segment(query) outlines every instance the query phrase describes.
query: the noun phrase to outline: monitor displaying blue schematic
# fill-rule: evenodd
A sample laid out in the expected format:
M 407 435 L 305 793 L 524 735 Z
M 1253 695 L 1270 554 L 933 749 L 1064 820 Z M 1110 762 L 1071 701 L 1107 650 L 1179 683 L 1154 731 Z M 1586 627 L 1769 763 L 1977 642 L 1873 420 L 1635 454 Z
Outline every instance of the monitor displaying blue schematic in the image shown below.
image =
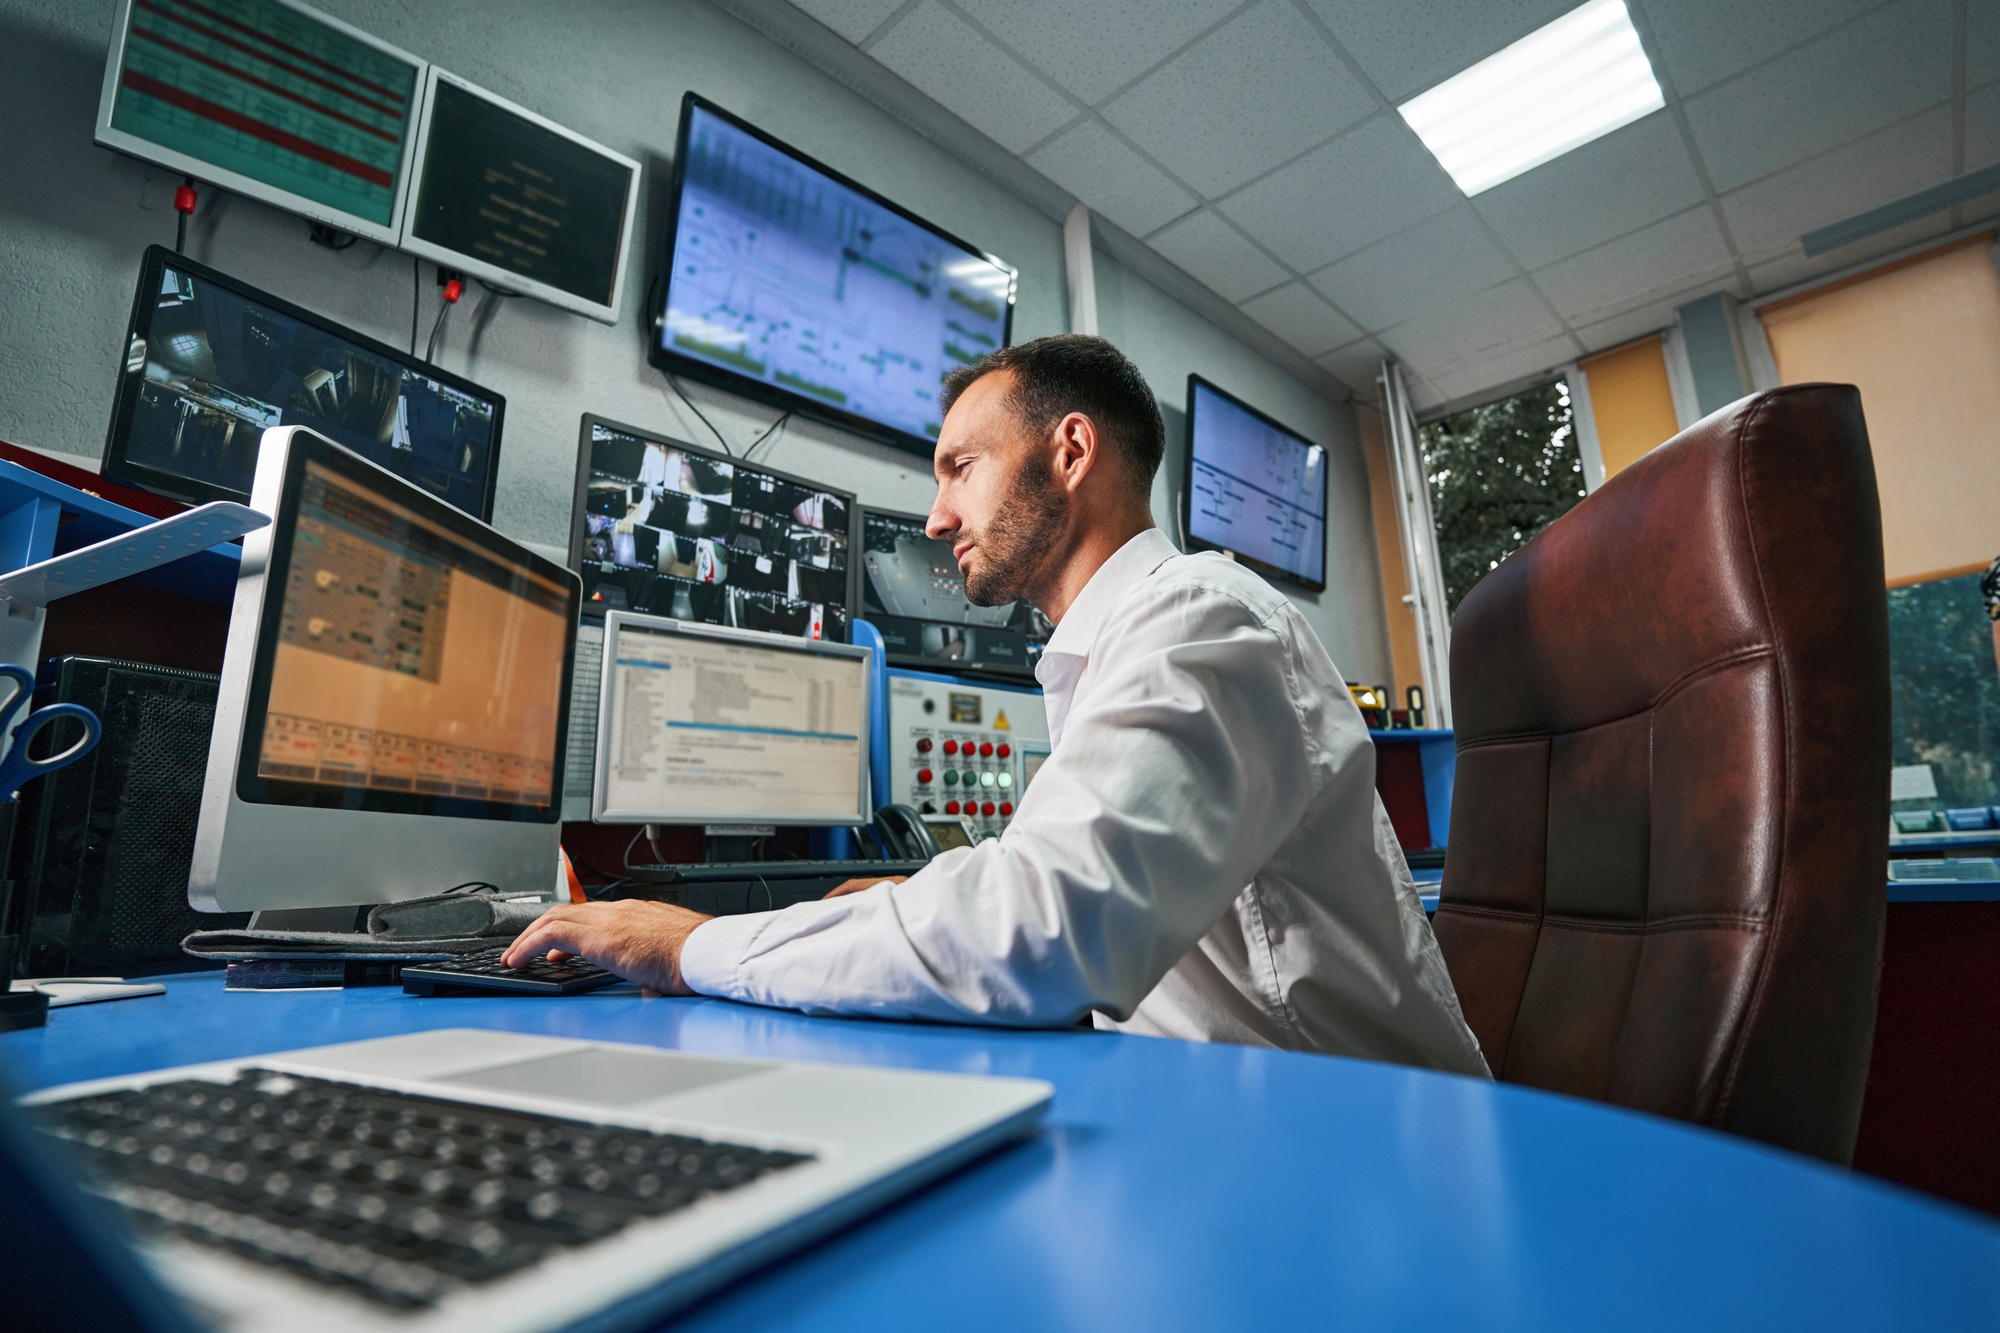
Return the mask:
M 854 499 L 850 494 L 587 414 L 582 419 L 572 533 L 572 565 L 583 575 L 585 612 L 638 611 L 670 618 L 841 642 L 849 640 L 849 566 Z
M 396 244 L 426 63 L 349 25 L 289 0 L 122 0 L 113 27 L 95 134 L 96 142 L 384 244 Z
M 1187 410 L 1188 462 L 1183 504 L 1185 531 L 1192 547 L 1226 551 L 1267 575 L 1319 591 L 1325 587 L 1327 471 L 1324 449 L 1193 374 L 1189 376 Z
M 947 373 L 1009 343 L 1016 271 L 689 93 L 684 101 L 676 159 L 676 211 L 653 358 L 655 364 L 846 425 L 928 454 L 940 425 L 938 387 Z
M 504 407 L 502 396 L 155 245 L 143 264 L 101 471 L 109 479 L 191 503 L 219 500 L 248 501 L 263 430 L 275 426 L 306 425 L 463 511 L 490 520 Z

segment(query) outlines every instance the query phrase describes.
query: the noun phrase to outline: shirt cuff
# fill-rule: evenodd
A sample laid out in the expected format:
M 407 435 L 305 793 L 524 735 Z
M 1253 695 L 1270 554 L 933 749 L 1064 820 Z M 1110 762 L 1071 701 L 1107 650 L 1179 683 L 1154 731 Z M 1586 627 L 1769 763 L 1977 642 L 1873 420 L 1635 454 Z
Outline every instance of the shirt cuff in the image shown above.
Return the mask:
M 713 997 L 732 998 L 737 996 L 739 964 L 751 942 L 773 914 L 766 912 L 712 918 L 698 925 L 684 941 L 680 959 L 681 980 L 690 990 Z

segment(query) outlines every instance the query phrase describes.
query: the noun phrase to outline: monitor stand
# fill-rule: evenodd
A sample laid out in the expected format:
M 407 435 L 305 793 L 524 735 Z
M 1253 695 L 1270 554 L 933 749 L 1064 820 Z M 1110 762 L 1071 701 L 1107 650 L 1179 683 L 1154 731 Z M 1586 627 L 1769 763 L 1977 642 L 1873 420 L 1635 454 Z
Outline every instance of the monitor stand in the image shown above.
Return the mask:
M 750 863 L 761 860 L 758 844 L 762 839 L 776 835 L 776 826 L 758 825 L 711 825 L 704 826 L 704 844 L 703 861 L 712 864 Z

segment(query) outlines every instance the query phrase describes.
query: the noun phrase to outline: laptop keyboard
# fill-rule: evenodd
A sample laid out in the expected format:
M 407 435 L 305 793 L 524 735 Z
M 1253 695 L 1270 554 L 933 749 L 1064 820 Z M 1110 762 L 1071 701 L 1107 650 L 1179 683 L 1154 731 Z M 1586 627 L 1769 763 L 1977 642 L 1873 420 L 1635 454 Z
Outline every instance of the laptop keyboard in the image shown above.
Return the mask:
M 34 1107 L 37 1128 L 79 1149 L 89 1187 L 117 1204 L 142 1228 L 217 1247 L 398 1308 L 429 1307 L 458 1288 L 505 1277 L 566 1246 L 581 1246 L 812 1159 L 801 1155 L 478 1105 L 248 1068 L 231 1084 L 192 1080 L 101 1093 Z

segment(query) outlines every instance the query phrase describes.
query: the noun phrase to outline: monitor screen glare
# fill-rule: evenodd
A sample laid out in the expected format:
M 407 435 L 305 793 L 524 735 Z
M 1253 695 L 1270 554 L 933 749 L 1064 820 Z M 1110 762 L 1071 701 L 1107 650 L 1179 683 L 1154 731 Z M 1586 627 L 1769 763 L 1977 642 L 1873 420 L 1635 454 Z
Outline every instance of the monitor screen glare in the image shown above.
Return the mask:
M 1005 345 L 1009 341 L 1014 271 L 918 221 L 692 99 L 684 112 L 681 188 L 658 351 L 716 372 L 753 382 L 792 406 L 883 429 L 903 442 L 928 446 L 941 426 L 936 394 L 943 375 Z
M 157 268 L 158 283 L 141 297 L 127 371 L 131 384 L 115 418 L 106 475 L 185 500 L 248 499 L 262 430 L 281 425 L 306 425 L 461 509 L 483 518 L 488 516 L 502 401 L 388 356 L 169 258 Z
M 580 560 L 586 609 L 643 611 L 669 618 L 847 642 L 851 497 L 756 467 L 592 420 L 586 422 L 586 449 Z
M 981 669 L 1016 675 L 1029 674 L 1053 628 L 1045 616 L 1024 601 L 986 608 L 970 602 L 950 543 L 926 536 L 923 518 L 864 508 L 861 566 L 861 612 L 881 634 L 890 660 L 902 664 Z
M 563 584 L 499 562 L 485 549 L 411 509 L 390 491 L 312 460 L 306 466 L 286 568 L 274 572 L 284 598 L 267 683 L 245 735 L 258 738 L 253 770 L 268 799 L 283 803 L 420 809 L 425 813 L 494 818 L 544 818 L 558 798 L 554 778 L 570 602 Z
M 1327 477 L 1324 449 L 1275 423 L 1197 378 L 1190 385 L 1188 420 L 1190 451 L 1188 535 L 1194 541 L 1231 552 L 1267 572 L 1315 587 L 1324 585 Z
M 790 822 L 838 823 L 856 819 L 865 772 L 864 701 L 868 680 L 865 654 L 833 655 L 747 641 L 652 629 L 627 619 L 616 626 L 600 744 L 609 747 L 602 769 L 603 807 L 612 815 L 729 822 L 770 818 Z

